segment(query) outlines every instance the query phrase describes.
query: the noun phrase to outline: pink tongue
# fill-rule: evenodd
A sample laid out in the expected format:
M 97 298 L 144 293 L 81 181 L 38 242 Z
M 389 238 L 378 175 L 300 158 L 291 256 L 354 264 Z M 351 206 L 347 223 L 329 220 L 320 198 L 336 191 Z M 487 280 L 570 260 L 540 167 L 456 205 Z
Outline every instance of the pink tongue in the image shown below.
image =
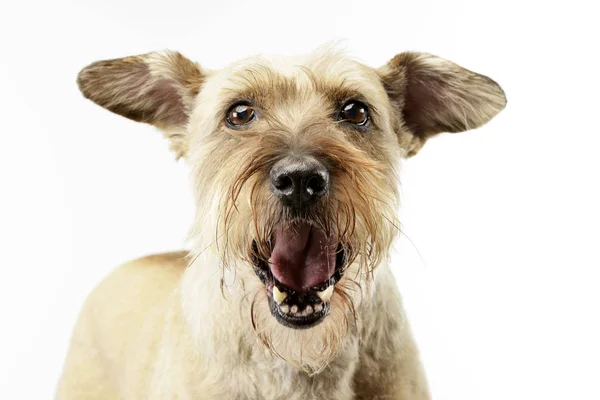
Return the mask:
M 305 290 L 317 285 L 329 279 L 335 271 L 336 255 L 336 248 L 337 244 L 333 237 L 327 238 L 324 232 L 307 223 L 302 222 L 283 229 L 279 225 L 274 232 L 274 244 L 270 261 L 270 268 L 275 278 L 284 285 L 294 290 L 299 291 Z

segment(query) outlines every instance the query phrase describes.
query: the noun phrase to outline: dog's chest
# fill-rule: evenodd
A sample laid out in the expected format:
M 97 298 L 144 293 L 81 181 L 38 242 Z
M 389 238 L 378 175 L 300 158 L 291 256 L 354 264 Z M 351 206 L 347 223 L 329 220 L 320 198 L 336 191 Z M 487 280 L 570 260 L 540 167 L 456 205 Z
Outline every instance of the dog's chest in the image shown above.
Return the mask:
M 232 377 L 232 392 L 237 394 L 236 399 L 241 400 L 255 400 L 259 399 L 270 400 L 349 400 L 354 398 L 354 393 L 352 387 L 352 380 L 356 369 L 358 358 L 351 354 L 342 354 L 321 373 L 311 376 L 295 369 L 282 360 L 272 360 L 268 363 L 260 363 L 245 373 L 240 371 L 239 381 Z

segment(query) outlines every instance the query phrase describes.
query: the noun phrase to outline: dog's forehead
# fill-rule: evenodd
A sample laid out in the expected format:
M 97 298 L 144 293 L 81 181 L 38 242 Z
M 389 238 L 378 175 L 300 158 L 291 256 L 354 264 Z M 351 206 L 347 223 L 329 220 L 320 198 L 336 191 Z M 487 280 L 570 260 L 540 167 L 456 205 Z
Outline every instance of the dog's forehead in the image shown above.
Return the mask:
M 312 93 L 338 98 L 349 97 L 360 97 L 374 103 L 386 96 L 378 75 L 373 69 L 345 56 L 341 52 L 319 51 L 308 55 L 296 56 L 253 56 L 234 63 L 224 69 L 214 72 L 207 80 L 205 87 L 207 93 L 222 100 L 227 99 L 227 101 L 245 97 L 260 97 L 268 99 L 272 97 L 305 98 Z

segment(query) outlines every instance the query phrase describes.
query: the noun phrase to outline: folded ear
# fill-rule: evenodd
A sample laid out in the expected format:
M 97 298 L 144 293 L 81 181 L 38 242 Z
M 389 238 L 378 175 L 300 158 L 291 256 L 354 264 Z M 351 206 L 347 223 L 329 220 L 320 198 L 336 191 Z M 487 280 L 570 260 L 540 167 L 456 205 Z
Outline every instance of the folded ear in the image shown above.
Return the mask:
M 408 157 L 416 154 L 428 138 L 442 132 L 459 132 L 480 127 L 500 112 L 506 106 L 506 99 L 503 91 L 498 84 L 491 79 L 463 68 L 456 64 L 430 54 L 406 52 L 396 56 L 378 71 L 392 103 L 397 110 L 400 122 L 398 129 L 400 143 L 405 147 Z
M 160 128 L 170 140 L 171 146 L 178 158 L 185 155 L 188 147 L 187 123 L 195 98 L 199 92 L 205 76 L 199 65 L 192 62 L 177 52 L 161 52 L 129 57 L 95 62 L 80 71 L 77 82 L 83 95 L 97 104 L 115 113 L 135 121 L 148 123 Z

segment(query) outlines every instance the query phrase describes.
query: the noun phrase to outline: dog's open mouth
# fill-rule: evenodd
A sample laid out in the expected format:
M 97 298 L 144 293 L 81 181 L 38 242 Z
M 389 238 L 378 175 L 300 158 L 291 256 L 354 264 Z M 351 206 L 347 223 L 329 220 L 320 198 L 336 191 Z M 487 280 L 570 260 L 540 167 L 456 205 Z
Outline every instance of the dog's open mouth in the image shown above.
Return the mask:
M 328 235 L 309 221 L 298 221 L 283 227 L 277 226 L 269 244 L 270 254 L 267 262 L 255 256 L 253 258 L 255 272 L 266 287 L 269 297 L 269 305 L 272 315 L 283 325 L 296 329 L 309 328 L 321 322 L 330 311 L 330 300 L 333 294 L 335 284 L 341 279 L 346 267 L 346 252 L 335 236 Z M 255 240 L 252 245 L 254 254 L 258 254 L 258 246 Z

